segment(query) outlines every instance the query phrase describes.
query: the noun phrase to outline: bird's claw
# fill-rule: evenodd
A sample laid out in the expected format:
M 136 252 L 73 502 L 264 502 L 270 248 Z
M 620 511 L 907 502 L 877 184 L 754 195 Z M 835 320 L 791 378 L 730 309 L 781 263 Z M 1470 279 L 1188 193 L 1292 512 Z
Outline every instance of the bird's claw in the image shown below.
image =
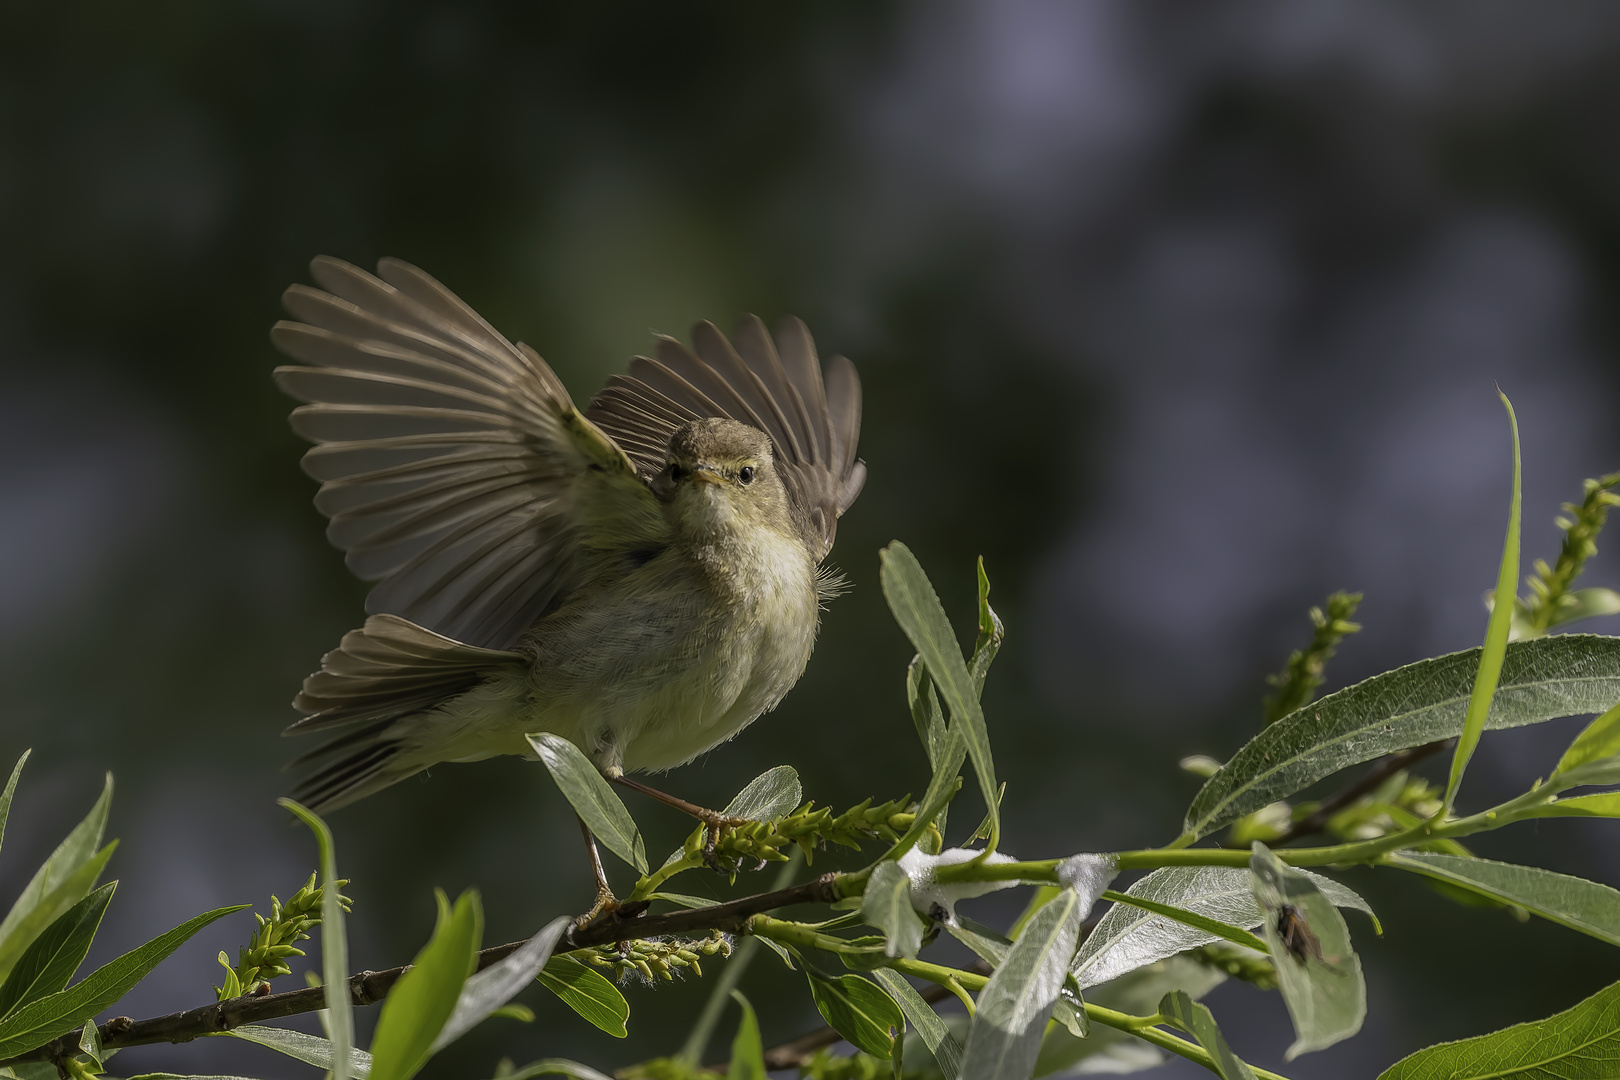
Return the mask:
M 714 870 L 724 873 L 734 873 L 736 868 L 735 863 L 730 866 L 725 865 L 717 854 L 717 846 L 725 831 L 733 830 L 750 823 L 750 819 L 727 816 L 712 812 L 701 819 L 704 825 L 705 841 L 702 853 L 704 864 Z

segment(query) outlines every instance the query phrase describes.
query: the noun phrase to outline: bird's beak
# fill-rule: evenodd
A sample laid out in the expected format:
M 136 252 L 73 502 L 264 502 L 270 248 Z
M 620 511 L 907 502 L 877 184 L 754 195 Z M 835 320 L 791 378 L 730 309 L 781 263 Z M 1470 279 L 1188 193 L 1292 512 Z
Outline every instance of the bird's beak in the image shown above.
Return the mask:
M 719 485 L 725 482 L 724 477 L 717 471 L 706 465 L 695 465 L 690 475 L 693 481 Z

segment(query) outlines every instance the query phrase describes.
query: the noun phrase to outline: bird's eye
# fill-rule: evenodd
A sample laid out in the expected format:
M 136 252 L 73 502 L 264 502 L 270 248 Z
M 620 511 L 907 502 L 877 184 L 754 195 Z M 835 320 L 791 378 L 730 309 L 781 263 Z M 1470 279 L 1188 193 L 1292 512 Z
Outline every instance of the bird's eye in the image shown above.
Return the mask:
M 743 466 L 738 473 L 738 479 L 741 484 L 746 485 L 753 483 L 755 473 L 755 469 L 751 466 Z
M 679 481 L 683 478 L 685 471 L 682 467 L 676 464 L 671 464 L 669 467 L 670 476 L 673 481 Z

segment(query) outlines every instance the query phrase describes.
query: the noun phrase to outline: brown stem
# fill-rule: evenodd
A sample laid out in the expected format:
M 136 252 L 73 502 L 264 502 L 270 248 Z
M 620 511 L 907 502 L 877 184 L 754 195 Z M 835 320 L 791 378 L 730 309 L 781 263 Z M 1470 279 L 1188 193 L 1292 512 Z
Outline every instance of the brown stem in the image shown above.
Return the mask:
M 1395 753 L 1381 760 L 1360 780 L 1320 804 L 1315 810 L 1294 824 L 1269 845 L 1278 847 L 1321 830 L 1333 815 L 1377 788 L 1391 776 L 1442 749 L 1451 740 L 1441 740 Z
M 566 935 L 569 950 L 636 938 L 717 930 L 741 933 L 749 916 L 798 903 L 830 903 L 837 898 L 837 874 L 829 873 L 798 885 L 703 908 L 685 909 L 657 915 L 624 918 L 611 914 Z M 104 1049 L 164 1042 L 177 1043 L 227 1031 L 238 1026 L 326 1008 L 324 988 L 314 987 L 260 996 L 248 995 L 141 1021 L 119 1016 L 99 1025 Z M 348 978 L 350 997 L 355 1006 L 370 1006 L 384 999 L 397 980 L 410 969 L 408 965 L 380 971 L 361 971 Z M 26 1062 L 55 1060 L 76 1053 L 80 1041 L 76 1031 L 19 1056 L 0 1061 L 0 1067 Z M 504 959 L 527 942 L 516 941 L 482 950 L 477 959 L 480 970 Z

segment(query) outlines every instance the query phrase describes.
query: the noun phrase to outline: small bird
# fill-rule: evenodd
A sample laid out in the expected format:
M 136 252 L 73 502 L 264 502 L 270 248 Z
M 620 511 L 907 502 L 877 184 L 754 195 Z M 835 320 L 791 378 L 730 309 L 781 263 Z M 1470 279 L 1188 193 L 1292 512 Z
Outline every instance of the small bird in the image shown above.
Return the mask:
M 324 657 L 293 703 L 305 715 L 286 731 L 337 736 L 300 760 L 324 763 L 298 792 L 316 810 L 340 808 L 434 765 L 508 754 L 535 756 L 524 735 L 545 730 L 572 740 L 605 775 L 698 815 L 718 816 L 627 779 L 627 772 L 669 770 L 727 740 L 781 701 L 807 667 L 824 605 L 840 581 L 823 566 L 841 516 L 859 495 L 867 471 L 856 455 L 862 400 L 854 366 L 840 355 L 823 370 L 804 323 L 789 317 L 772 340 L 759 318 L 743 318 L 731 343 L 707 321 L 693 328 L 694 351 L 660 336 L 654 358 L 637 357 L 581 413 L 556 375 L 530 346 L 511 343 L 444 286 L 405 261 L 383 258 L 376 277 L 337 259 L 319 256 L 310 265 L 319 289 L 293 284 L 282 299 L 293 320 L 275 324 L 272 342 L 299 364 L 275 369 L 280 388 L 305 403 L 290 415 L 295 432 L 315 443 L 302 465 L 321 485 L 315 501 L 353 572 L 378 584 L 368 596 L 366 622 Z

